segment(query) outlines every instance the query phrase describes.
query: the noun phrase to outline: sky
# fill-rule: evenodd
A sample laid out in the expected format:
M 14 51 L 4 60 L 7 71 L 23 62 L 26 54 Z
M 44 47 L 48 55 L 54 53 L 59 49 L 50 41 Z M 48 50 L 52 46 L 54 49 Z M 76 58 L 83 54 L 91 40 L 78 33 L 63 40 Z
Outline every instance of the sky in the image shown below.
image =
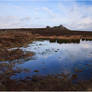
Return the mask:
M 28 28 L 39 27 L 54 26 L 63 25 L 68 28 L 74 30 L 83 30 L 92 31 L 92 0 L 0 0 L 0 29 L 7 28 Z

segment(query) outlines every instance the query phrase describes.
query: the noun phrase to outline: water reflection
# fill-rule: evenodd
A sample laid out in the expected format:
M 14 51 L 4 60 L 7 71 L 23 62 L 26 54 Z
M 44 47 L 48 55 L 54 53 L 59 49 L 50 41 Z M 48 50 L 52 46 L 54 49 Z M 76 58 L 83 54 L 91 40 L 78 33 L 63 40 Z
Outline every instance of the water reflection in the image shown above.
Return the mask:
M 52 43 L 56 42 L 60 44 L 65 43 L 80 43 L 80 39 L 48 39 L 44 38 L 46 39 L 38 39 L 41 41 L 48 40 Z
M 77 76 L 76 80 L 83 80 L 90 79 L 92 76 L 92 41 L 84 41 L 80 40 L 80 43 L 58 43 L 58 41 L 56 40 L 51 42 L 51 40 L 43 40 L 39 41 L 35 41 L 31 44 L 27 45 L 29 46 L 25 48 L 23 47 L 19 49 L 22 49 L 24 51 L 32 51 L 36 54 L 32 57 L 35 59 L 22 60 L 21 59 L 19 64 L 19 61 L 14 61 L 11 63 L 8 64 L 11 65 L 12 63 L 12 69 L 16 71 L 20 70 L 20 72 L 16 72 L 15 74 L 11 76 L 11 79 L 24 79 L 28 77 L 30 77 L 34 75 L 49 75 L 64 74 L 72 76 L 74 74 L 78 75 Z

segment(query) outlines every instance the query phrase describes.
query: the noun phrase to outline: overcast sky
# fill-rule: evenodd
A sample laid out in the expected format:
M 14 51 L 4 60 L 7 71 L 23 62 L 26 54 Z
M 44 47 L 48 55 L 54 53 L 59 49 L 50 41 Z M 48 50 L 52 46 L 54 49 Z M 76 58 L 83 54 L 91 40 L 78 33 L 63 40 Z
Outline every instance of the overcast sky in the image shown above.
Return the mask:
M 91 31 L 92 29 L 92 0 L 0 0 L 0 28 L 23 28 L 40 27 L 44 27 L 48 25 L 50 26 L 54 26 L 62 24 L 63 25 L 71 29 L 80 30 L 86 30 Z

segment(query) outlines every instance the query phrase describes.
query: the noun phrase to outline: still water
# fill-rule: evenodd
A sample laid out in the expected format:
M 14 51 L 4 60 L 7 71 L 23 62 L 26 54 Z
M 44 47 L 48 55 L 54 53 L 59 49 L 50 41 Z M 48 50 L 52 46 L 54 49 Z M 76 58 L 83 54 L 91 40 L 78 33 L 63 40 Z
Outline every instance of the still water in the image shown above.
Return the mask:
M 76 80 L 87 80 L 91 78 L 92 78 L 92 41 L 82 41 L 81 39 L 79 43 L 58 43 L 57 41 L 53 42 L 51 42 L 48 40 L 45 40 L 41 41 L 35 41 L 27 46 L 28 47 L 23 47 L 19 49 L 22 49 L 24 51 L 32 51 L 36 54 L 30 59 L 30 58 L 26 60 L 21 60 L 20 64 L 17 60 L 11 62 L 16 62 L 14 66 L 12 68 L 13 70 L 20 69 L 21 71 L 11 76 L 11 79 L 15 79 L 19 80 L 23 79 L 22 80 L 28 77 L 30 77 L 34 75 L 44 76 L 49 75 L 53 75 L 62 74 L 62 73 L 66 75 L 69 74 L 71 77 L 74 73 L 75 74 L 78 76 Z

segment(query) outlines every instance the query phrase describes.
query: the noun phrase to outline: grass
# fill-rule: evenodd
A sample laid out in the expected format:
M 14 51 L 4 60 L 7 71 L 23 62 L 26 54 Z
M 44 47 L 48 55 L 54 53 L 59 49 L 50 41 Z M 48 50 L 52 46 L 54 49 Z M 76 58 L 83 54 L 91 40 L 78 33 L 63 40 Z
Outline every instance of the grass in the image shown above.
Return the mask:
M 22 59 L 23 57 L 23 59 L 33 56 L 35 54 L 32 52 L 25 52 L 19 49 L 12 50 L 2 49 L 0 51 L 0 61 L 8 61 L 6 60 L 10 61 L 18 59 Z
M 30 41 L 31 43 L 34 39 L 35 37 L 36 36 L 31 34 L 33 33 L 27 32 L 15 32 L 17 31 L 13 32 L 15 31 L 11 32 L 12 31 L 8 32 L 4 32 L 0 33 L 0 47 L 10 48 L 13 47 L 19 47 L 29 43 Z
M 1 32 L 0 35 L 0 61 L 2 61 L 11 60 L 9 61 L 21 58 L 26 58 L 33 55 L 33 52 L 28 52 L 24 53 L 22 50 L 18 49 L 12 50 L 7 50 L 10 48 L 14 48 L 15 47 L 19 48 L 19 47 L 27 45 L 27 44 L 32 42 L 35 38 L 35 35 L 31 35 L 33 34 L 29 32 L 24 32 L 18 31 L 20 32 L 12 31 L 14 32 L 10 31 L 8 32 Z

